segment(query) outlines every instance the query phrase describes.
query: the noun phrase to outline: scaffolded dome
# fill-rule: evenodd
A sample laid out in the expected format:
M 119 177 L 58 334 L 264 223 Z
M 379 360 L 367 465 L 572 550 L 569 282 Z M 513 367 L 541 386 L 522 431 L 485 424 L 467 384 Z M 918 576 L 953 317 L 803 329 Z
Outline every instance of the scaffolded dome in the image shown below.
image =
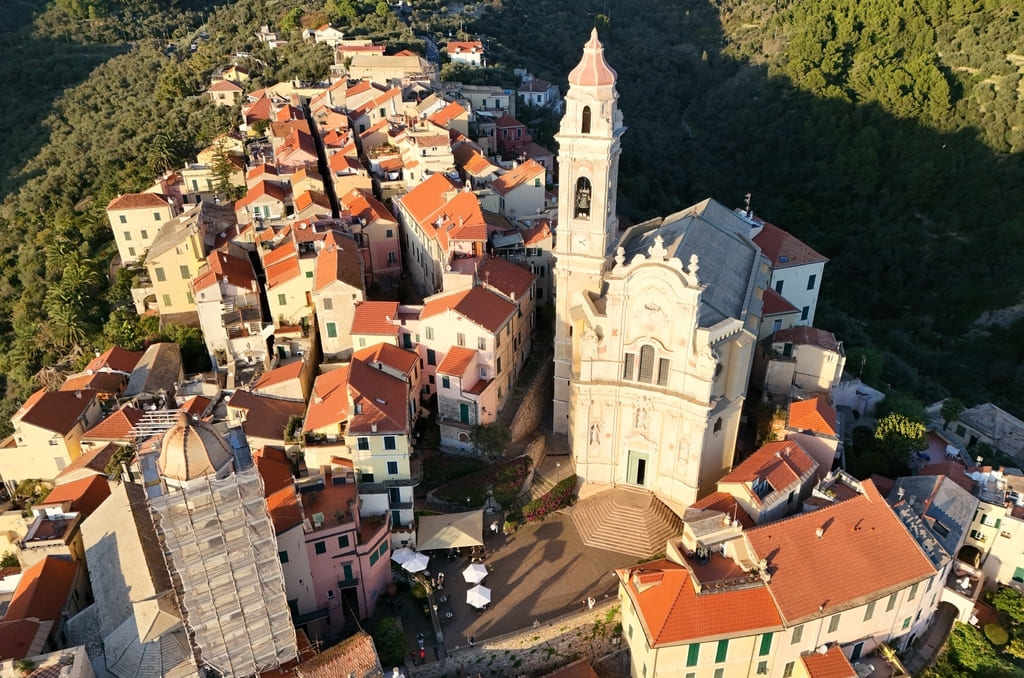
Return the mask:
M 177 422 L 164 435 L 157 464 L 158 471 L 163 478 L 185 482 L 218 472 L 233 460 L 233 455 L 227 442 L 208 423 L 198 420 L 184 412 L 179 415 Z

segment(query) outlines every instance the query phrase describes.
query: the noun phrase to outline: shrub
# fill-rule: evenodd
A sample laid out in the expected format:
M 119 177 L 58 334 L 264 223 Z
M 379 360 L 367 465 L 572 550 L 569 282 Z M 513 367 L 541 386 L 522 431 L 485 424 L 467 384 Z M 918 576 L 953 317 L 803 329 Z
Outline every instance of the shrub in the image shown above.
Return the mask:
M 19 567 L 20 563 L 16 553 L 9 551 L 4 553 L 2 557 L 0 557 L 0 567 Z
M 404 661 L 406 650 L 406 641 L 400 620 L 394 617 L 385 617 L 377 623 L 371 634 L 381 662 L 382 666 L 399 665 Z
M 524 521 L 530 522 L 544 519 L 547 515 L 568 505 L 572 498 L 576 482 L 576 476 L 571 476 L 556 484 L 550 491 L 538 498 L 528 503 L 523 507 L 522 512 Z
M 1001 626 L 995 623 L 989 623 L 984 626 L 984 634 L 993 645 L 1002 646 L 1008 642 L 1009 638 L 1007 631 Z

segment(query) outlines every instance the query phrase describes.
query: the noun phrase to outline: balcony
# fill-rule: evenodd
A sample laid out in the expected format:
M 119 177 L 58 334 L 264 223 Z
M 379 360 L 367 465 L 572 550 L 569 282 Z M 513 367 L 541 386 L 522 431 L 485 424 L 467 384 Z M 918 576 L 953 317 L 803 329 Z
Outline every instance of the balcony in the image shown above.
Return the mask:
M 342 580 L 338 580 L 337 584 L 339 589 L 351 588 L 355 587 L 359 585 L 359 578 L 355 577 L 349 577 Z
M 358 486 L 359 492 L 365 494 L 379 494 L 386 493 L 390 488 L 403 487 L 413 487 L 419 484 L 422 480 L 422 471 L 413 471 L 409 477 L 391 479 L 387 479 L 371 482 L 358 481 Z

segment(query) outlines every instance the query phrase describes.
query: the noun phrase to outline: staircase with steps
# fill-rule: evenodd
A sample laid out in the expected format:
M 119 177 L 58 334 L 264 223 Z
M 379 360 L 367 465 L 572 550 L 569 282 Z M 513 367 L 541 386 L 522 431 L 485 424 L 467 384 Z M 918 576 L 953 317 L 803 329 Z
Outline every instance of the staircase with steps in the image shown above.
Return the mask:
M 575 470 L 570 457 L 566 456 L 553 457 L 545 455 L 535 470 L 533 480 L 529 492 L 529 500 L 535 500 L 547 493 L 558 483 L 568 477 L 575 475 Z
M 571 518 L 585 545 L 589 547 L 622 553 L 640 558 L 649 558 L 664 552 L 667 540 L 681 534 L 683 523 L 677 515 L 649 491 L 623 487 L 615 487 L 578 501 L 571 513 Z

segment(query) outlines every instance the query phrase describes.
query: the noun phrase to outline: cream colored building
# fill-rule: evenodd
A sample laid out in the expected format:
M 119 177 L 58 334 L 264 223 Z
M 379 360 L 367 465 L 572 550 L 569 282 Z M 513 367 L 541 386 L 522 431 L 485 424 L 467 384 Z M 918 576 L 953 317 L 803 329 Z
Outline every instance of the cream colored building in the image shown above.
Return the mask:
M 323 246 L 315 261 L 314 276 L 311 297 L 316 314 L 324 360 L 348 360 L 352 351 L 351 327 L 356 305 L 364 300 L 365 295 L 362 257 L 354 240 L 342 235 L 336 235 L 333 231 L 328 233 Z
M 556 311 L 554 429 L 569 435 L 576 472 L 587 482 L 605 485 L 628 485 L 654 491 L 658 497 L 678 510 L 692 503 L 730 468 L 760 319 L 762 293 L 768 277 L 768 262 L 749 238 L 750 225 L 711 198 L 672 215 L 633 226 L 620 237 L 616 212 L 617 180 L 621 138 L 625 131 L 615 86 L 616 74 L 607 64 L 595 30 L 577 67 L 570 73 L 566 107 L 559 134 L 559 210 L 555 278 Z
M 110 226 L 114 234 L 120 258 L 123 264 L 134 264 L 142 261 L 164 223 L 170 221 L 176 213 L 171 201 L 164 196 L 154 193 L 121 194 L 109 203 L 106 210 Z
M 845 353 L 842 343 L 829 331 L 805 326 L 797 326 L 775 332 L 759 352 L 755 373 L 758 380 L 763 373 L 763 391 L 767 394 L 788 396 L 792 391 L 811 393 L 828 393 L 840 383 L 845 365 Z

